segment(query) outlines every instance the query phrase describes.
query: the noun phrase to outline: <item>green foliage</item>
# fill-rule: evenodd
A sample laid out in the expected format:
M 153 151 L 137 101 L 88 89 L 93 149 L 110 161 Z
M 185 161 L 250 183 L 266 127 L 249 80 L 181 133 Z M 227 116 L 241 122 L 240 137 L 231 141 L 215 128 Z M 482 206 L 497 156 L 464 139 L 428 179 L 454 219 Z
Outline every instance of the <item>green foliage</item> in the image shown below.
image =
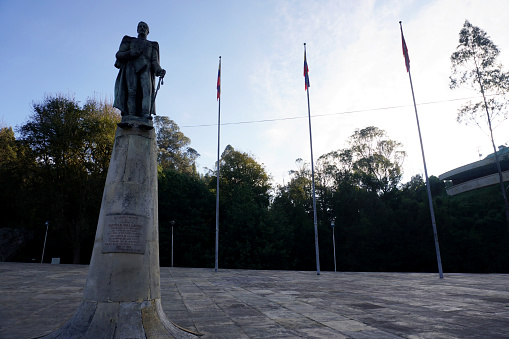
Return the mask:
M 437 210 L 437 217 L 442 221 L 442 225 L 439 229 L 439 238 L 441 242 L 443 264 L 450 272 L 492 272 L 505 273 L 509 272 L 509 252 L 506 247 L 509 237 L 504 220 L 504 211 L 498 187 L 491 186 L 450 197 L 441 197 L 441 204 Z
M 185 173 L 178 172 L 170 169 L 160 171 L 158 180 L 160 260 L 162 266 L 171 266 L 171 221 L 174 221 L 174 266 L 201 267 L 212 267 L 214 263 L 215 246 L 214 242 L 215 236 L 215 196 L 209 190 L 205 181 L 195 176 Z
M 3 126 L 0 130 L 0 165 L 2 168 L 8 164 L 13 162 L 17 158 L 16 141 L 14 133 L 11 127 L 8 128 Z
M 97 220 L 101 198 L 113 143 L 115 129 L 120 117 L 109 104 L 89 100 L 81 107 L 74 99 L 61 96 L 47 97 L 40 103 L 33 103 L 33 113 L 27 122 L 18 129 L 21 142 L 28 148 L 25 175 L 29 186 L 25 192 L 26 200 L 30 202 L 38 217 L 33 222 L 41 226 L 49 220 L 52 230 L 64 235 L 64 240 L 73 252 L 72 263 L 81 263 L 81 247 L 82 243 L 91 241 Z M 58 256 L 65 257 L 65 253 L 57 253 Z
M 402 175 L 402 165 L 407 153 L 401 150 L 403 144 L 388 138 L 385 131 L 373 126 L 370 126 L 363 129 L 357 129 L 349 139 L 350 148 L 330 152 L 321 156 L 318 160 L 317 167 L 317 176 L 319 184 L 325 187 L 331 187 L 345 181 L 356 184 L 361 188 L 374 192 L 381 195 L 386 194 L 397 187 L 400 182 Z
M 506 224 L 509 229 L 509 203 L 507 196 L 494 137 L 492 124 L 497 120 L 504 121 L 507 117 L 507 106 L 509 102 L 506 97 L 509 87 L 509 73 L 503 72 L 501 64 L 495 63 L 500 51 L 483 30 L 471 24 L 466 20 L 460 33 L 459 44 L 455 52 L 451 55 L 452 69 L 452 75 L 450 79 L 450 88 L 456 88 L 463 84 L 467 84 L 482 94 L 483 100 L 479 102 L 469 102 L 461 107 L 458 112 L 458 122 L 475 123 L 480 127 L 479 120 L 487 123 L 496 160 L 497 168 L 505 209 Z
M 22 191 L 26 186 L 26 182 L 24 179 L 24 166 L 26 150 L 22 143 L 16 140 L 14 132 L 11 127 L 2 127 L 0 131 L 0 213 L 2 216 L 2 227 L 16 228 L 27 216 L 23 211 L 25 206 L 25 202 L 23 198 Z
M 381 130 L 376 127 L 371 126 L 360 130 L 356 130 L 350 138 L 350 142 L 353 164 L 354 173 L 359 179 L 360 186 L 372 191 L 383 194 L 395 188 L 401 179 L 402 174 L 402 170 L 401 166 L 406 155 L 404 151 L 399 150 L 403 144 L 387 138 L 385 131 Z
M 326 179 L 317 181 L 317 206 L 321 270 L 332 270 L 334 266 L 331 219 L 335 219 L 335 229 L 337 268 L 341 271 L 396 271 L 437 272 L 437 266 L 426 184 L 420 175 L 415 176 L 407 183 L 381 194 L 365 186 L 360 185 L 352 167 L 342 163 L 341 159 L 348 159 L 351 152 L 339 151 L 320 156 L 317 177 Z M 434 203 L 444 270 L 448 272 L 509 272 L 507 243 L 509 236 L 503 225 L 503 206 L 494 187 L 473 191 L 468 194 L 450 197 L 446 195 L 445 184 L 436 177 L 430 176 L 429 181 Z M 288 184 L 278 188 L 270 212 L 278 216 L 287 230 L 292 230 L 289 245 L 291 256 L 283 268 L 311 270 L 316 269 L 315 264 L 313 220 L 312 216 L 310 179 L 307 165 L 299 159 Z
M 170 169 L 181 172 L 197 175 L 196 170 L 195 161 L 199 156 L 198 152 L 189 146 L 191 140 L 181 132 L 179 126 L 172 120 L 164 116 L 154 116 L 154 123 L 156 130 L 158 153 L 158 164 L 164 169 Z
M 285 233 L 284 225 L 279 224 L 277 216 L 269 215 L 268 209 L 270 201 L 270 178 L 261 164 L 257 163 L 255 159 L 245 152 L 236 151 L 232 146 L 228 145 L 225 149 L 220 160 L 220 214 L 219 255 L 221 267 L 236 268 L 259 268 L 280 267 L 280 259 L 286 257 L 285 240 L 288 236 Z M 213 173 L 209 175 L 209 187 L 215 194 L 216 184 L 216 178 Z
M 296 163 L 299 169 L 290 171 L 291 176 L 290 181 L 287 185 L 278 187 L 278 189 L 270 210 L 270 215 L 279 218 L 279 225 L 285 232 L 289 238 L 286 243 L 287 253 L 289 257 L 287 262 L 280 260 L 283 269 L 307 269 L 312 270 L 316 263 L 314 254 L 314 233 L 312 197 L 312 188 L 311 175 L 309 165 L 301 159 L 297 159 Z
M 451 89 L 458 88 L 463 85 L 467 85 L 482 94 L 485 100 L 476 102 L 469 101 L 459 109 L 457 120 L 466 124 L 473 123 L 479 125 L 479 122 L 485 122 L 486 116 L 493 122 L 497 119 L 504 120 L 508 117 L 506 109 L 508 102 L 505 96 L 509 88 L 509 77 L 508 73 L 504 72 L 501 64 L 496 61 L 499 54 L 499 50 L 484 30 L 471 24 L 467 19 L 459 35 L 459 43 L 455 52 L 451 55 L 452 73 L 450 77 L 450 85 Z
M 40 256 L 45 220 L 51 221 L 46 250 L 47 257 L 60 256 L 65 263 L 90 254 L 115 127 L 119 117 L 110 106 L 91 101 L 80 107 L 74 100 L 58 96 L 46 98 L 41 104 L 34 104 L 34 114 L 19 130 L 21 136 L 17 141 L 11 128 L 0 129 L 0 182 L 2 186 L 0 211 L 6 226 L 35 229 L 37 241 L 29 247 Z M 338 271 L 394 271 L 437 272 L 437 267 L 426 185 L 420 175 L 413 176 L 409 182 L 401 184 L 401 163 L 404 157 L 400 144 L 390 139 L 375 126 L 355 131 L 350 140 L 350 148 L 330 152 L 318 158 L 315 176 L 321 270 L 332 270 L 334 266 L 331 219 L 335 219 L 335 231 L 337 266 Z M 219 267 L 224 268 L 316 270 L 312 200 L 311 172 L 309 164 L 299 158 L 288 183 L 273 190 L 270 177 L 252 155 L 236 150 L 230 145 L 225 148 L 220 161 Z M 161 125 L 159 136 L 162 163 L 158 171 L 160 260 L 163 267 L 171 264 L 171 221 L 174 221 L 174 266 L 214 267 L 216 178 L 213 170 L 202 178 L 192 170 L 195 158 L 182 156 L 190 142 L 172 121 L 164 119 L 155 123 Z M 494 186 L 451 197 L 446 195 L 444 183 L 432 175 L 429 179 L 435 211 L 444 272 L 509 272 L 508 230 L 504 226 L 503 205 Z M 25 248 L 26 256 L 33 254 Z

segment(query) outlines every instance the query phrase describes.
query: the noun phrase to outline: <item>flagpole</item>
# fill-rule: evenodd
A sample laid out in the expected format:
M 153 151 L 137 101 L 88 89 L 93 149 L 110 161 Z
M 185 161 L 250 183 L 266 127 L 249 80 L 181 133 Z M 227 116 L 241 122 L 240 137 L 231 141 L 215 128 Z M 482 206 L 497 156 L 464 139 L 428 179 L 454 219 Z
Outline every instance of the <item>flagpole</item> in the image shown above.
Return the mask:
M 315 182 L 314 165 L 313 154 L 312 137 L 311 118 L 310 111 L 309 88 L 309 83 L 308 70 L 306 56 L 306 43 L 304 43 L 304 70 L 305 84 L 307 96 L 308 112 L 309 129 L 310 141 L 311 159 L 312 179 L 312 187 L 313 209 L 315 241 L 316 265 L 317 271 L 317 275 L 320 275 L 319 246 L 318 243 L 317 215 L 316 210 Z
M 220 106 L 221 100 L 220 96 L 221 86 L 221 76 L 220 78 L 221 70 L 221 56 L 219 56 L 219 64 L 217 86 L 218 113 L 218 137 L 217 154 L 217 158 L 216 191 L 216 224 L 215 247 L 215 272 L 219 271 L 218 270 L 218 250 L 219 228 L 219 187 L 220 165 Z
M 407 49 L 403 34 L 402 23 L 403 22 L 399 21 L 402 39 L 402 44 L 405 61 L 406 66 L 409 77 L 416 118 L 423 161 L 425 174 L 427 191 L 431 217 L 435 246 L 437 260 L 440 280 L 443 278 L 443 274 L 441 258 L 439 245 L 434 211 L 428 175 L 423 144 L 422 139 L 420 127 L 415 98 L 413 86 L 410 69 L 410 63 Z

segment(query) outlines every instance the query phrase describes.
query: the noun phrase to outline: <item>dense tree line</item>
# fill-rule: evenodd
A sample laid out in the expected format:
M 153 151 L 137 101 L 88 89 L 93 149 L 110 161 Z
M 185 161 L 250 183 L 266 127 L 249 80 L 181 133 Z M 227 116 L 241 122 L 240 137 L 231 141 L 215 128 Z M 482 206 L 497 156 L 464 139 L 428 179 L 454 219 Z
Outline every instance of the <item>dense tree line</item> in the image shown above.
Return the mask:
M 110 156 L 113 146 L 112 142 L 119 116 L 111 106 L 91 99 L 81 106 L 74 98 L 58 95 L 45 97 L 42 101 L 33 103 L 31 115 L 26 123 L 18 128 L 19 138 L 15 138 L 12 128 L 3 127 L 0 134 L 1 154 L 0 174 L 2 187 L 0 208 L 2 215 L 7 216 L 4 220 L 3 227 L 22 227 L 31 231 L 34 242 L 27 245 L 26 257 L 40 257 L 41 241 L 44 237 L 45 223 L 49 222 L 52 233 L 48 237 L 48 256 L 63 256 L 66 262 L 78 263 L 89 260 L 93 242 L 103 188 Z
M 319 158 L 317 169 L 317 204 L 321 268 L 325 270 L 334 270 L 331 219 L 335 220 L 337 267 L 339 271 L 399 271 L 436 272 L 437 266 L 426 186 L 421 176 L 416 175 L 407 183 L 401 184 L 401 162 L 404 154 L 400 149 L 401 145 L 387 138 L 384 132 L 372 126 L 355 132 L 351 139 L 350 148 L 331 152 Z M 310 168 L 302 159 L 298 159 L 288 184 L 273 187 L 265 170 L 252 156 L 229 145 L 225 148 L 220 161 L 220 204 L 219 267 L 227 268 L 315 270 L 315 257 Z M 432 175 L 430 183 L 436 211 L 443 266 L 446 272 L 509 272 L 507 243 L 509 239 L 505 226 L 503 205 L 496 187 L 490 187 L 451 197 L 446 194 L 444 183 Z M 161 218 L 168 221 L 173 216 L 185 227 L 175 227 L 175 266 L 214 267 L 214 204 L 216 179 L 214 170 L 200 179 L 170 170 L 162 171 L 173 176 L 176 181 L 160 180 L 160 205 L 165 201 L 169 206 L 180 200 L 190 212 L 185 215 L 174 204 L 174 215 Z M 372 153 L 362 154 L 355 150 L 361 137 L 372 146 Z M 187 198 L 190 191 L 209 206 L 200 210 L 196 208 L 197 199 Z M 168 243 L 168 223 L 160 226 L 162 242 Z M 172 187 L 172 195 L 163 194 L 165 187 Z M 394 145 L 389 153 L 383 145 Z M 175 184 L 183 189 L 177 191 Z M 181 186 L 186 181 L 188 188 Z
M 13 260 L 39 260 L 46 228 L 45 222 L 49 221 L 46 262 L 52 257 L 60 257 L 63 263 L 89 263 L 105 178 L 119 116 L 110 105 L 91 100 L 81 106 L 72 98 L 54 96 L 33 105 L 33 114 L 25 124 L 17 128 L 18 138 L 10 126 L 0 129 L 0 207 L 3 217 L 2 228 L 24 229 L 33 236 Z M 337 269 L 341 271 L 402 271 L 435 272 L 437 267 L 425 182 L 418 174 L 406 183 L 401 183 L 402 165 L 405 155 L 401 144 L 389 138 L 383 130 L 372 126 L 354 131 L 347 148 L 323 154 L 316 162 L 316 191 L 321 270 L 333 270 L 334 266 L 331 220 L 335 220 Z M 298 159 L 288 182 L 282 185 L 274 185 L 264 167 L 252 155 L 227 145 L 220 159 L 219 268 L 316 270 L 310 167 L 306 161 Z M 214 267 L 216 170 L 203 175 L 197 174 L 195 162 L 199 155 L 173 120 L 159 116 L 155 121 L 159 152 L 159 221 L 161 266 L 171 265 L 172 220 L 174 244 L 174 266 Z M 505 223 L 503 202 L 495 186 L 450 197 L 445 194 L 445 184 L 432 176 L 430 182 L 434 201 L 444 272 L 509 272 L 509 236 Z

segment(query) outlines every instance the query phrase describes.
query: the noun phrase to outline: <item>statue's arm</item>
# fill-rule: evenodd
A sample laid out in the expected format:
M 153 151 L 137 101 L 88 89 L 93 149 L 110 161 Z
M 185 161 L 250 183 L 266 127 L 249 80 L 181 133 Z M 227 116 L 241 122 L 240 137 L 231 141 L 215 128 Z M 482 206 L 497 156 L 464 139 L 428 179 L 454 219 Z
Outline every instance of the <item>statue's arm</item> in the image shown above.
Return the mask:
M 131 50 L 130 49 L 130 43 L 132 39 L 131 37 L 125 36 L 122 40 L 118 51 L 116 55 L 117 60 L 124 62 L 129 60 L 133 58 L 133 54 Z
M 166 73 L 166 71 L 165 70 L 161 68 L 159 61 L 159 46 L 157 42 L 152 42 L 153 50 L 151 63 L 153 69 L 156 76 L 159 76 L 164 77 Z

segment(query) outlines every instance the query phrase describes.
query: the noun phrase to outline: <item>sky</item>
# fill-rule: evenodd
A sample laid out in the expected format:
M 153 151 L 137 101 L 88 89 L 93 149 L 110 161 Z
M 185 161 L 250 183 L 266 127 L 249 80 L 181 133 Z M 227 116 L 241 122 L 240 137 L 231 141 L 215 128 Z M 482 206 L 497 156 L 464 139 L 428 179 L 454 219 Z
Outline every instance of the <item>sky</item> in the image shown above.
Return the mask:
M 493 152 L 487 129 L 459 124 L 456 120 L 457 111 L 467 98 L 478 97 L 479 93 L 466 87 L 454 90 L 449 89 L 450 57 L 458 44 L 459 32 L 466 20 L 486 31 L 501 51 L 498 61 L 509 68 L 509 1 L 503 0 L 390 0 L 328 1 L 298 0 L 136 1 L 0 0 L 0 21 L 6 29 L 0 38 L 0 125 L 16 128 L 30 119 L 32 103 L 42 101 L 46 95 L 65 94 L 83 103 L 89 98 L 113 101 L 115 80 L 118 71 L 114 66 L 116 52 L 124 35 L 136 36 L 138 21 L 146 21 L 151 29 L 148 39 L 160 43 L 161 66 L 168 71 L 157 97 L 157 114 L 169 117 L 177 123 L 201 156 L 197 160 L 199 173 L 213 168 L 217 157 L 218 107 L 216 89 L 219 55 L 222 61 L 221 122 L 220 150 L 230 144 L 236 149 L 251 154 L 279 184 L 287 183 L 298 158 L 311 162 L 307 97 L 304 88 L 303 65 L 304 42 L 306 44 L 310 83 L 309 92 L 314 159 L 328 152 L 348 147 L 348 138 L 358 129 L 374 126 L 385 130 L 389 138 L 401 142 L 406 153 L 403 182 L 418 174 L 424 176 L 424 168 L 409 79 L 402 52 L 399 21 L 402 21 L 411 62 L 411 72 L 428 172 L 435 176 L 479 159 Z M 496 126 L 494 132 L 496 145 L 509 144 L 509 121 Z

